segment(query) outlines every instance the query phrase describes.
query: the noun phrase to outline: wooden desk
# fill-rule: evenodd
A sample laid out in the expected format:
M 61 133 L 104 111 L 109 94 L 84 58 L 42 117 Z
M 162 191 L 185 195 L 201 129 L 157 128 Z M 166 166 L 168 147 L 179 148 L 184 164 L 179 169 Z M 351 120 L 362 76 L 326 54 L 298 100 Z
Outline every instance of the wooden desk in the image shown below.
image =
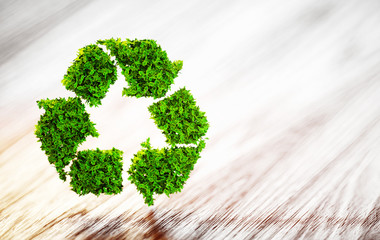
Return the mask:
M 371 239 L 380 239 L 380 6 L 378 1 L 315 1 L 309 0 L 279 1 L 146 1 L 67 1 L 54 3 L 45 0 L 4 2 L 1 7 L 0 38 L 0 239 Z M 154 207 L 147 207 L 124 172 L 124 191 L 116 196 L 79 196 L 72 192 L 68 183 L 59 180 L 54 168 L 50 165 L 34 134 L 34 127 L 43 111 L 38 109 L 36 103 L 37 99 L 74 96 L 59 83 L 78 49 L 97 40 L 111 37 L 147 39 L 156 39 L 172 60 L 183 59 L 184 66 L 171 92 L 184 85 L 191 90 L 201 109 L 206 112 L 210 125 L 207 146 L 182 192 L 171 197 L 157 196 Z M 124 151 L 125 171 L 129 166 L 131 157 L 140 149 L 139 144 L 149 136 L 154 146 L 163 146 L 164 138 L 151 120 L 146 108 L 153 100 L 121 97 L 121 90 L 126 84 L 121 76 L 108 94 L 101 108 L 88 110 L 100 134 L 98 139 L 88 139 L 80 149 L 96 148 L 107 149 L 115 147 Z

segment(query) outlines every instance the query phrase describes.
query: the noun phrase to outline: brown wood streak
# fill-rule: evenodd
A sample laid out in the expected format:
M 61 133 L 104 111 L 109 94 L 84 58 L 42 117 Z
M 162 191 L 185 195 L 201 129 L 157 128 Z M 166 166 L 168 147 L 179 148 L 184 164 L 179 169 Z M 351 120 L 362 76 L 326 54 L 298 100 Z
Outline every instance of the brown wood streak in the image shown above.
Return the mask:
M 198 227 L 195 230 L 196 234 L 187 237 L 203 238 L 206 232 L 219 227 L 235 226 L 242 225 L 255 227 L 248 239 L 255 238 L 256 234 L 274 226 L 280 229 L 290 224 L 294 227 L 301 224 L 301 226 L 294 238 L 298 239 L 302 237 L 312 238 L 316 229 L 323 223 L 327 223 L 331 226 L 338 226 L 342 229 L 347 229 L 356 226 L 360 226 L 364 228 L 362 236 L 366 236 L 367 232 L 373 231 L 375 224 L 379 224 L 379 202 L 377 201 L 373 209 L 364 218 L 359 215 L 342 217 L 328 216 L 324 216 L 320 210 L 324 208 L 325 202 L 329 200 L 330 196 L 328 194 L 313 211 L 298 217 L 299 210 L 295 211 L 290 218 L 282 218 L 292 208 L 290 204 L 296 202 L 301 198 L 305 198 L 304 193 L 310 191 L 310 188 L 328 173 L 336 165 L 344 160 L 366 136 L 379 123 L 380 115 L 375 119 L 348 145 L 331 161 L 322 169 L 315 174 L 309 181 L 304 184 L 297 194 L 288 199 L 286 203 L 279 206 L 264 216 L 238 217 L 234 211 L 240 200 L 244 198 L 251 189 L 261 181 L 265 181 L 269 172 L 271 172 L 272 168 L 288 157 L 286 153 L 280 153 L 278 158 L 263 171 L 260 175 L 254 176 L 248 171 L 254 168 L 256 161 L 249 160 L 264 158 L 262 153 L 253 157 L 238 159 L 233 162 L 233 166 L 222 175 L 219 171 L 214 173 L 218 175 L 217 181 L 220 182 L 224 179 L 228 179 L 229 184 L 241 180 L 246 181 L 247 189 L 241 189 L 231 198 L 235 199 L 229 203 L 225 203 L 225 208 L 220 210 L 224 213 L 213 215 L 212 217 L 197 223 Z M 315 134 L 319 127 L 324 125 L 328 119 L 324 118 L 321 121 L 316 119 L 307 119 L 305 122 L 307 126 L 298 125 L 296 129 L 290 128 L 289 133 L 294 133 L 301 134 L 302 136 Z M 164 223 L 170 220 L 171 225 L 175 226 L 182 222 L 193 221 L 196 217 L 196 213 L 190 213 L 184 214 L 171 211 L 163 213 L 160 218 Z M 219 185 L 216 183 L 209 183 L 204 189 L 202 193 L 195 194 L 205 196 L 203 202 L 211 202 L 215 195 L 206 194 L 218 186 L 217 192 L 221 192 L 228 191 L 228 184 Z M 286 144 L 289 154 L 293 151 L 292 149 L 297 147 L 297 143 L 289 144 L 289 139 L 285 138 L 279 142 L 262 149 L 263 152 L 269 151 L 277 145 L 281 145 Z M 185 205 L 191 205 L 199 198 L 197 197 L 188 201 Z M 356 166 L 347 171 L 344 177 L 350 176 Z M 327 109 L 326 111 L 336 114 L 338 112 Z M 305 208 L 305 205 L 298 205 L 299 209 Z M 367 84 L 366 88 L 371 88 L 373 84 Z M 268 238 L 274 238 L 275 232 Z M 239 171 L 239 175 L 232 174 Z M 345 180 L 343 178 L 338 185 Z M 344 98 L 342 100 L 346 101 L 348 99 Z M 348 105 L 349 101 L 344 103 Z M 284 134 L 286 137 L 290 134 Z M 307 129 L 307 131 L 300 131 Z
M 110 3 L 73 1 L 52 8 L 44 0 L 37 4 L 47 11 L 27 22 L 19 12 L 31 6 L 18 2 L 8 8 L 15 13 L 11 18 L 25 20 L 21 25 L 9 22 L 15 28 L 5 34 L 0 25 L 0 31 L 3 54 L 0 58 L 0 99 L 1 128 L 0 137 L 0 239 L 266 239 L 380 239 L 380 163 L 379 159 L 380 129 L 380 52 L 379 31 L 374 28 L 380 23 L 379 4 L 372 1 L 348 0 L 343 4 L 337 1 L 325 2 L 296 0 L 279 8 L 280 1 L 190 1 L 179 4 L 164 0 L 153 4 L 143 1 Z M 178 59 L 184 56 L 184 74 L 177 80 L 193 91 L 203 111 L 204 107 L 210 122 L 210 139 L 183 191 L 170 197 L 158 196 L 153 207 L 145 206 L 143 199 L 126 179 L 123 193 L 115 196 L 78 196 L 71 191 L 68 183 L 59 181 L 53 166 L 49 165 L 46 157 L 40 149 L 33 132 L 40 113 L 35 105 L 36 98 L 52 97 L 48 93 L 60 91 L 50 83 L 52 75 L 41 73 L 62 64 L 53 55 L 60 59 L 67 57 L 63 52 L 80 44 L 89 43 L 101 32 L 110 37 L 139 38 L 138 27 L 170 49 L 167 54 L 178 52 Z M 109 129 L 119 130 L 118 125 L 135 124 L 135 120 L 117 120 L 124 102 L 120 101 L 100 119 L 106 121 L 109 114 L 114 118 Z M 127 137 L 134 138 L 141 125 L 135 129 L 122 129 Z M 122 143 L 126 137 L 111 136 Z M 36 97 L 40 88 L 43 95 Z M 113 28 L 104 29 L 112 23 Z
M 122 226 L 131 221 L 135 222 L 131 225 L 136 227 L 144 225 L 148 225 L 145 233 L 141 236 L 145 239 L 167 239 L 166 236 L 165 230 L 158 224 L 153 211 L 151 211 L 144 217 L 140 217 L 132 213 L 127 217 L 127 212 L 113 218 L 108 218 L 106 216 L 91 218 L 86 215 L 90 212 L 88 210 L 74 213 L 65 212 L 55 219 L 46 224 L 36 233 L 29 238 L 33 239 L 37 238 L 46 231 L 58 226 L 65 222 L 70 225 L 77 226 L 74 231 L 65 236 L 69 239 L 78 239 L 76 238 L 85 239 L 123 239 L 128 238 L 130 231 Z M 100 224 L 102 227 L 94 229 L 95 226 Z

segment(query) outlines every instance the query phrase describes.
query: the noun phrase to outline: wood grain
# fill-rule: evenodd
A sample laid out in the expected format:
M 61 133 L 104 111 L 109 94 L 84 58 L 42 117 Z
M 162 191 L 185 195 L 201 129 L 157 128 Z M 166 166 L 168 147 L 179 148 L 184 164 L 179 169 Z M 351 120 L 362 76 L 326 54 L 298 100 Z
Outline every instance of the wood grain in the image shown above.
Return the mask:
M 294 0 L 285 2 L 277 0 L 261 1 L 144 1 L 60 1 L 1 1 L 0 17 L 0 239 L 380 239 L 380 29 L 380 3 L 375 0 L 326 1 Z M 124 192 L 115 196 L 79 196 L 71 191 L 68 183 L 60 181 L 53 167 L 49 163 L 34 135 L 34 127 L 43 111 L 38 109 L 35 101 L 39 99 L 73 96 L 59 83 L 78 49 L 97 40 L 111 37 L 156 39 L 172 60 L 183 59 L 184 66 L 170 93 L 184 86 L 191 90 L 202 110 L 206 112 L 211 126 L 208 134 L 209 140 L 201 158 L 182 192 L 169 197 L 157 195 L 154 207 L 147 207 L 124 171 Z M 125 83 L 121 78 L 111 89 L 101 108 L 88 109 L 101 135 L 98 139 L 88 139 L 80 149 L 96 148 L 107 149 L 115 147 L 124 151 L 124 170 L 128 169 L 131 157 L 140 149 L 139 144 L 150 136 L 153 146 L 164 147 L 164 138 L 151 119 L 146 108 L 153 100 L 120 97 Z

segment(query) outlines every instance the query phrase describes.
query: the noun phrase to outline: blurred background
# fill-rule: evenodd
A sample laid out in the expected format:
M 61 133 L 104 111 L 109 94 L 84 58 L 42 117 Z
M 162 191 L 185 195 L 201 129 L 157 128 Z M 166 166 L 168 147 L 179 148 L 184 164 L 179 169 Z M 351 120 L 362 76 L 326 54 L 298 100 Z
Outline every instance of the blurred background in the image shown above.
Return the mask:
M 300 0 L 174 1 L 96 1 L 0 0 L 0 239 L 380 239 L 380 0 Z M 119 70 L 119 79 L 111 88 L 101 107 L 87 109 L 100 134 L 99 138 L 89 138 L 79 149 L 110 149 L 114 147 L 124 151 L 124 192 L 115 196 L 79 196 L 72 192 L 68 182 L 62 182 L 48 160 L 34 134 L 35 125 L 44 111 L 37 108 L 36 101 L 40 99 L 74 96 L 60 82 L 75 57 L 78 49 L 102 39 L 112 38 L 155 39 L 173 60 L 184 60 L 183 68 L 170 93 L 184 86 L 192 92 L 201 110 L 205 112 L 210 124 L 207 145 L 182 192 L 171 196 L 157 196 L 154 206 L 148 207 L 129 180 L 126 171 L 134 154 L 140 149 L 140 143 L 150 136 L 153 147 L 163 147 L 165 139 L 152 120 L 147 109 L 154 100 L 121 97 L 122 88 L 128 86 Z

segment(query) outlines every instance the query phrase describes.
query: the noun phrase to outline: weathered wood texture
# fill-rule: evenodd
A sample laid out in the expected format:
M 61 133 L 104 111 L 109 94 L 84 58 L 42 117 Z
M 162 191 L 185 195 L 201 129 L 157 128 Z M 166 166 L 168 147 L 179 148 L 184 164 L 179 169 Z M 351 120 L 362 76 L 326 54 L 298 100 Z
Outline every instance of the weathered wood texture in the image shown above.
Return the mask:
M 312 0 L 226 1 L 69 1 L 1 1 L 0 14 L 0 219 L 0 239 L 281 239 L 380 239 L 380 1 L 374 0 L 316 1 Z M 38 109 L 35 101 L 42 98 L 73 96 L 59 83 L 78 49 L 97 40 L 111 37 L 156 39 L 172 60 L 183 59 L 184 67 L 171 92 L 184 85 L 191 90 L 202 110 L 206 112 L 211 126 L 206 149 L 182 192 L 171 197 L 157 196 L 154 207 L 147 207 L 124 173 L 125 190 L 117 196 L 78 196 L 70 190 L 69 184 L 59 180 L 54 168 L 50 166 L 34 135 L 34 127 L 43 111 Z M 141 142 L 150 136 L 155 146 L 163 146 L 164 139 L 152 121 L 146 108 L 152 101 L 148 99 L 139 100 L 121 97 L 121 90 L 125 83 L 121 77 L 111 89 L 101 108 L 88 110 L 100 133 L 99 139 L 89 139 L 80 149 L 95 148 L 109 149 L 114 146 L 124 151 L 125 170 Z

